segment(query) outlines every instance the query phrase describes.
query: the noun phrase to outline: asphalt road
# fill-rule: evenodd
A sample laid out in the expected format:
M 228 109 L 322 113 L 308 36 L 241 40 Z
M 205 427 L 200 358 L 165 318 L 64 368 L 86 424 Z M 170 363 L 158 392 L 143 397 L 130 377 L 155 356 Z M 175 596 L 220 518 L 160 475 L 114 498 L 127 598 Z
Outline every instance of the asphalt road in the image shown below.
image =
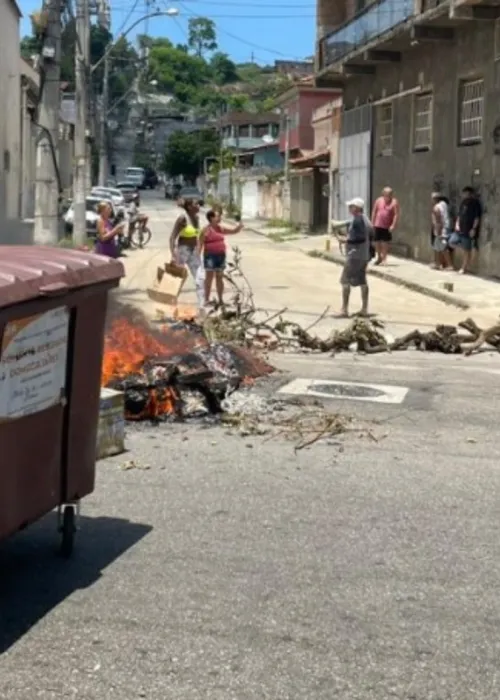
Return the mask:
M 86 700 L 181 700 L 465 700 L 498 698 L 500 536 L 498 499 L 500 476 L 495 453 L 500 372 L 499 356 L 487 353 L 469 359 L 406 353 L 365 358 L 292 356 L 273 358 L 283 372 L 259 390 L 264 396 L 297 377 L 405 386 L 409 391 L 400 405 L 329 399 L 324 407 L 353 415 L 370 427 L 378 442 L 354 432 L 296 453 L 285 439 L 229 435 L 226 429 L 184 425 L 133 429 L 127 435 L 130 454 L 99 462 L 97 490 L 85 503 L 74 559 L 66 563 L 55 556 L 55 519 L 50 517 L 0 546 L 0 697 L 13 700 L 76 698 Z M 124 471 L 123 464 L 132 457 L 138 468 Z

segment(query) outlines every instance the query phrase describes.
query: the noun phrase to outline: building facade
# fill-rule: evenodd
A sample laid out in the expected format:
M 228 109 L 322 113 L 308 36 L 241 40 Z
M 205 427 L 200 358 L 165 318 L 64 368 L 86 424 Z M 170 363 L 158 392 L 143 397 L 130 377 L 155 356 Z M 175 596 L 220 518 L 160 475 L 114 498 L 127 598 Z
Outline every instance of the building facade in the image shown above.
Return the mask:
M 21 82 L 20 69 L 19 26 L 21 15 L 19 8 L 15 0 L 4 0 L 0 4 L 0 103 L 3 107 L 0 118 L 0 211 L 8 218 L 18 218 L 21 204 L 21 176 L 20 172 L 21 154 Z
M 310 80 L 297 83 L 279 97 L 276 102 L 281 109 L 281 125 L 279 139 L 280 152 L 288 151 L 291 158 L 300 157 L 314 150 L 314 129 L 312 121 L 314 111 L 340 94 L 338 90 L 333 90 L 326 88 L 316 89 Z
M 487 275 L 500 275 L 500 204 L 498 179 L 500 168 L 500 7 L 480 2 L 471 4 L 463 0 L 381 0 L 351 16 L 346 2 L 346 21 L 318 42 L 317 83 L 343 86 L 344 109 L 340 148 L 340 177 L 344 179 L 345 200 L 355 193 L 370 202 L 386 184 L 394 187 L 401 204 L 401 223 L 395 237 L 396 252 L 426 262 L 431 259 L 430 235 L 430 196 L 433 191 L 440 191 L 450 199 L 452 213 L 456 213 L 462 187 L 472 185 L 481 196 L 485 210 L 478 270 Z
M 240 150 L 252 149 L 260 146 L 264 143 L 266 139 L 274 139 L 278 136 L 280 120 L 279 114 L 272 112 L 257 114 L 241 111 L 231 111 L 222 115 L 218 124 L 221 136 L 223 149 Z

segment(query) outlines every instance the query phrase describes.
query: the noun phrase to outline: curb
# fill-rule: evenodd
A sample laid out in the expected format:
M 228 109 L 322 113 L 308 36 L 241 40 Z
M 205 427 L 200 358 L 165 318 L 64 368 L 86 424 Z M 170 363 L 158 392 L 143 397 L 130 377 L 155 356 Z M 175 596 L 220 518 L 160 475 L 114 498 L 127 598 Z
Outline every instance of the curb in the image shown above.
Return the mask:
M 448 292 L 442 291 L 427 287 L 417 282 L 407 281 L 388 272 L 372 267 L 368 267 L 367 274 L 392 283 L 428 297 L 433 298 L 446 304 L 454 306 L 463 310 L 467 310 L 472 307 L 469 302 Z M 344 265 L 344 259 L 341 257 L 315 250 L 311 251 L 303 251 L 303 252 L 311 257 L 315 257 L 340 265 Z

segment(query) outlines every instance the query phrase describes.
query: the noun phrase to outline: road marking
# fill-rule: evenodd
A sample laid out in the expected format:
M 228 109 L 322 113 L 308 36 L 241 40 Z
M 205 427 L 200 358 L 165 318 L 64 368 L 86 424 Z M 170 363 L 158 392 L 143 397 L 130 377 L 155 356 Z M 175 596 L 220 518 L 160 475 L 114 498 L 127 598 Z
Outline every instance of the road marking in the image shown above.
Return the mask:
M 355 382 L 315 379 L 297 378 L 279 389 L 278 393 L 293 395 L 299 395 L 312 396 L 325 399 L 349 400 L 390 404 L 401 404 L 409 391 L 408 387 L 380 384 L 368 384 Z

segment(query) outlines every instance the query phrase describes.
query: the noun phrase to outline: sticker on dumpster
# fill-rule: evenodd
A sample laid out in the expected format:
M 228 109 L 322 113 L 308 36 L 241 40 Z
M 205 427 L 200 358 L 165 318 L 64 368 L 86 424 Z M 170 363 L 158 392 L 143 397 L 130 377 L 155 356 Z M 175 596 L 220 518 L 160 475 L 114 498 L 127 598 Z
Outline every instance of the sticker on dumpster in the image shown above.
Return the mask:
M 8 323 L 5 329 L 2 341 L 0 363 L 0 419 L 11 419 L 36 413 L 60 402 L 64 396 L 69 328 L 69 312 L 64 306 L 41 314 L 21 319 Z

